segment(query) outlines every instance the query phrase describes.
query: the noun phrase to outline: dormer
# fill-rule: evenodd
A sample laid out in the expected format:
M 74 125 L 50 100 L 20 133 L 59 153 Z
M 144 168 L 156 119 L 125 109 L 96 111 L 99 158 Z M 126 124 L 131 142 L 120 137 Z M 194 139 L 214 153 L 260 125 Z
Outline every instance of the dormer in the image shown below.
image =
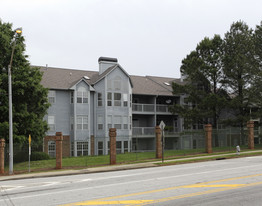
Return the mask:
M 101 57 L 98 59 L 99 65 L 99 75 L 100 75 L 104 72 L 109 68 L 118 64 L 118 60 L 115 58 L 105 57 Z

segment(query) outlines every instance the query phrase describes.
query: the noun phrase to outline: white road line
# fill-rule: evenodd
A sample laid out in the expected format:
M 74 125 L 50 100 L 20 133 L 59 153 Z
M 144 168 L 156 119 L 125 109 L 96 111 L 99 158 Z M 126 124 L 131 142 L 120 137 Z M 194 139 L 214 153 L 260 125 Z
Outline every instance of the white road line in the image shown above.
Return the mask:
M 70 190 L 58 191 L 57 192 L 53 191 L 48 193 L 32 195 L 30 195 L 19 197 L 13 197 L 12 200 L 20 199 L 25 198 L 30 198 L 42 196 L 51 195 L 68 192 L 78 191 L 85 190 L 90 190 L 99 189 L 99 188 L 115 186 L 127 184 L 131 184 L 145 182 L 149 181 L 156 180 L 156 178 L 151 178 L 151 179 L 140 180 L 124 182 L 120 183 L 109 184 L 105 185 L 89 187 L 82 188 Z M 161 177 L 157 178 L 159 180 L 173 178 L 179 178 L 187 176 L 197 175 L 201 175 L 211 173 L 227 171 L 234 170 L 240 170 L 246 168 L 261 167 L 261 164 L 256 164 L 258 165 L 245 166 L 232 168 L 217 170 L 206 171 L 202 172 L 179 175 L 176 175 L 164 177 Z M 0 200 L 0 202 L 4 201 L 5 200 Z M 9 195 L 11 195 L 10 193 Z

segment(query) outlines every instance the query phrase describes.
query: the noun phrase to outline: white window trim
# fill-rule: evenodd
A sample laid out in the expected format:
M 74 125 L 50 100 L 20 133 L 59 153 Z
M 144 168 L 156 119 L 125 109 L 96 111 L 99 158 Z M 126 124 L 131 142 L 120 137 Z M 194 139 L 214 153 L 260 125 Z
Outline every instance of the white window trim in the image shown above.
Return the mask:
M 56 91 L 54 90 L 49 90 L 48 95 L 48 102 L 51 104 L 55 104 L 56 100 Z M 49 100 L 53 99 L 52 100 L 52 101 Z
M 75 129 L 80 130 L 88 130 L 88 115 L 77 115 L 76 126 L 77 128 Z M 84 122 L 85 118 L 87 120 L 86 123 Z
M 80 104 L 88 104 L 88 93 L 87 89 L 83 87 L 79 87 L 77 90 L 76 95 L 77 103 Z M 77 100 L 81 100 L 80 102 Z M 87 100 L 86 101 L 86 102 L 83 101 Z
M 103 105 L 103 96 L 102 92 L 98 92 L 97 95 L 97 105 L 98 107 L 102 107 Z M 100 95 L 101 99 L 99 99 L 99 93 L 101 96 Z M 101 103 L 101 105 L 98 104 Z
M 104 121 L 104 116 L 102 115 L 98 115 L 97 118 L 97 129 L 99 130 L 103 130 L 104 128 L 104 123 L 103 119 Z
M 56 116 L 50 115 L 49 115 L 47 120 L 50 133 L 51 132 L 52 132 L 56 130 L 55 117 Z

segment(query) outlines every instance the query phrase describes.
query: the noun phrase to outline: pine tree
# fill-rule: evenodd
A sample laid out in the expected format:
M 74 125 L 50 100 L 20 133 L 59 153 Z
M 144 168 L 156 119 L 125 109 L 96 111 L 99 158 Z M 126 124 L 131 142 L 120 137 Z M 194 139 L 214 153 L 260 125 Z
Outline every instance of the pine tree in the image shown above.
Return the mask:
M 185 128 L 187 125 L 200 123 L 201 124 L 212 123 L 215 128 L 217 125 L 220 112 L 225 106 L 227 96 L 222 87 L 221 81 L 223 80 L 222 64 L 223 52 L 222 44 L 223 40 L 216 34 L 213 39 L 206 38 L 197 45 L 196 50 L 192 51 L 182 62 L 181 71 L 182 75 L 186 77 L 184 85 L 173 83 L 173 90 L 174 94 L 186 94 L 186 99 L 189 103 L 189 106 L 181 105 L 176 105 L 170 109 L 173 113 L 177 113 L 184 117 Z
M 261 88 L 254 87 L 256 82 L 261 79 L 258 63 L 256 56 L 255 43 L 252 29 L 249 28 L 248 25 L 241 21 L 231 24 L 230 31 L 225 34 L 224 45 L 225 54 L 224 61 L 224 68 L 225 78 L 224 83 L 227 90 L 231 97 L 230 106 L 232 113 L 233 111 L 234 117 L 230 120 L 236 125 L 243 127 L 245 126 L 247 121 L 250 120 L 252 112 L 250 115 L 251 110 L 255 105 L 257 97 L 261 90 Z

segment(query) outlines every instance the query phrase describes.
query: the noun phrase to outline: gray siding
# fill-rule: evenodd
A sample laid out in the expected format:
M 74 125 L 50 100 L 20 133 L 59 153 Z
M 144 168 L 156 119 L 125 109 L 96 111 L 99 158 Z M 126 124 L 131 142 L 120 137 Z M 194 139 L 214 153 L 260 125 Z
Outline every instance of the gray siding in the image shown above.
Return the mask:
M 48 115 L 51 116 L 55 116 L 55 131 L 48 131 L 47 135 L 54 135 L 56 131 L 61 132 L 65 135 L 69 135 L 70 133 L 70 116 L 71 112 L 70 97 L 70 93 L 69 91 L 57 90 L 55 92 L 55 103 L 54 103 L 49 107 L 48 111 Z M 47 121 L 47 116 L 45 118 Z

